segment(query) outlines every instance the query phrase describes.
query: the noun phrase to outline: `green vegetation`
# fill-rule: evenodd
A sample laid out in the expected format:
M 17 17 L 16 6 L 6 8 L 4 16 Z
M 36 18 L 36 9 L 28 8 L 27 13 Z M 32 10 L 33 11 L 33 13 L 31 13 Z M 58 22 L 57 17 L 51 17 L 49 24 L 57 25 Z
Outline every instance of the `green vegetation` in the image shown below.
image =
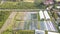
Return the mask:
M 40 24 L 39 22 L 37 28 L 40 29 Z
M 40 21 L 40 17 L 38 12 L 38 21 Z
M 0 0 L 0 4 L 1 2 L 1 0 Z
M 59 17 L 58 16 L 54 11 L 52 14 L 52 16 L 53 16 L 55 20 Z
M 15 33 L 17 34 L 32 34 L 36 33 L 32 30 L 21 30 L 17 32 Z
M 40 4 L 41 3 L 37 4 L 29 2 L 6 2 L 0 5 L 1 10 L 2 9 L 38 9 L 45 8 L 45 7 L 42 3 Z
M 3 34 L 34 34 L 35 33 L 34 30 L 20 30 L 14 31 L 16 30 L 12 31 L 7 30 L 2 33 Z
M 11 34 L 13 33 L 9 31 L 5 31 L 5 32 L 2 33 L 4 34 Z
M 37 0 L 39 1 L 35 0 L 35 3 L 33 4 L 35 4 L 37 8 L 41 9 L 45 9 L 46 8 L 46 4 L 45 6 L 42 1 L 44 0 Z
M 18 3 L 16 2 L 5 2 L 4 4 L 0 5 L 1 10 L 3 8 L 7 9 L 8 8 L 12 9 L 10 8 L 16 8 L 16 6 L 14 6 Z
M 54 8 L 56 9 L 58 7 L 55 7 L 59 5 L 58 4 L 54 4 L 53 7 Z
M 0 11 L 0 29 L 4 23 L 10 14 L 10 11 Z
M 7 31 L 3 31 L 2 34 L 12 34 L 12 30 L 5 30 Z
M 27 29 L 29 29 L 29 25 L 31 22 L 32 21 L 27 21 L 25 22 L 26 24 L 24 28 L 25 29 L 29 30 Z
M 40 22 L 40 17 L 38 12 L 38 17 L 37 15 L 38 21 Z M 40 29 L 40 23 L 37 24 L 39 25 L 38 26 L 37 25 L 38 29 Z
M 49 17 L 51 17 L 51 20 L 56 28 L 57 28 L 58 32 L 60 32 L 60 31 L 57 24 L 56 25 L 56 18 L 58 17 L 56 13 L 52 13 L 52 16 Z M 52 18 L 53 16 L 55 19 L 55 20 L 53 19 Z
M 48 34 L 48 31 L 45 30 L 45 34 Z

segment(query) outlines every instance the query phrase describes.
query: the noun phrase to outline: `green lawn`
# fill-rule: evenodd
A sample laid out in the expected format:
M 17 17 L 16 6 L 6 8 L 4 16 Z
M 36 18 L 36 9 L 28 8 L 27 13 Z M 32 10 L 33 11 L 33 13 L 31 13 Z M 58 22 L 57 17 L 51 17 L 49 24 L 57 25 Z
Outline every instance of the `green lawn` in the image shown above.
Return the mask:
M 15 34 L 13 33 L 18 34 L 34 34 L 36 32 L 33 30 L 23 30 L 11 31 L 7 30 L 2 33 L 3 34 Z
M 38 21 L 40 21 L 40 17 L 38 12 Z
M 32 30 L 21 30 L 17 32 L 15 33 L 17 34 L 32 34 L 36 33 Z
M 3 32 L 3 34 L 12 34 L 12 32 L 6 31 L 7 32 Z
M 40 5 L 40 3 L 37 7 L 37 4 L 29 2 L 6 2 L 0 5 L 1 10 L 2 9 L 36 9 L 45 8 L 45 6 L 44 5 Z
M 5 30 L 7 31 L 3 31 L 2 34 L 12 34 L 12 30 Z
M 10 11 L 0 11 L 0 29 L 4 23 L 10 14 Z

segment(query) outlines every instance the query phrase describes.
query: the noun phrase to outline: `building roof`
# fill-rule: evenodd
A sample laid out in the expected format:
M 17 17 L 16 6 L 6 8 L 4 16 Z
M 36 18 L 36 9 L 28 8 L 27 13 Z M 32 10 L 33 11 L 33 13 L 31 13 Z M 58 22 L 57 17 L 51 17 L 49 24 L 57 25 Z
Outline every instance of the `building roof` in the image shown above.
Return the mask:
M 48 19 L 49 21 L 50 17 L 47 11 L 45 9 L 44 14 L 47 21 Z
M 39 11 L 40 20 L 45 18 L 44 17 L 42 10 Z

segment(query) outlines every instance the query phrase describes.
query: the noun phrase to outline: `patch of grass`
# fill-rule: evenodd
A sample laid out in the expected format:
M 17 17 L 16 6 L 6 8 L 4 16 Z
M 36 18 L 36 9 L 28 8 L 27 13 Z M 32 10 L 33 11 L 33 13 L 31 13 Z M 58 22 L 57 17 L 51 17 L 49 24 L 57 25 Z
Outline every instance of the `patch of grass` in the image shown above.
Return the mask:
M 40 21 L 40 17 L 38 12 L 38 21 Z
M 3 34 L 15 34 L 13 33 L 18 34 L 35 34 L 35 31 L 33 30 L 16 30 L 18 31 L 14 30 L 15 31 L 11 30 L 7 30 L 2 33 Z
M 17 34 L 17 33 L 20 34 L 34 34 L 35 33 L 34 30 L 21 30 L 16 33 Z
M 38 27 L 39 30 L 40 28 L 40 24 L 39 22 L 37 27 Z
M 10 14 L 12 12 L 8 11 L 0 11 L 0 29 L 4 23 Z
M 7 31 L 3 31 L 2 34 L 12 34 L 12 30 L 5 30 Z
M 45 30 L 45 34 L 48 34 L 48 31 Z
M 2 33 L 4 34 L 11 34 L 11 32 L 7 31 L 5 32 Z
M 6 2 L 1 5 L 0 6 L 1 9 L 38 9 L 46 7 L 43 5 L 38 4 L 40 5 L 38 6 L 36 6 L 37 4 L 29 2 Z

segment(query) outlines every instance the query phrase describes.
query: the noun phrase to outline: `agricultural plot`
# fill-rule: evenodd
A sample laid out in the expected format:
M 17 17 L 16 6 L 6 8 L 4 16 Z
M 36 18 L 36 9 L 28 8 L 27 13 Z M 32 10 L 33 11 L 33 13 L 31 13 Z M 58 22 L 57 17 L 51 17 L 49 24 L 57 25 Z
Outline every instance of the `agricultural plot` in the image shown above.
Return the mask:
M 52 24 L 51 19 L 46 21 L 46 19 L 44 20 L 43 21 L 38 19 L 39 15 L 38 16 L 38 12 L 19 12 L 15 19 L 16 19 L 14 26 L 18 31 L 19 29 L 22 30 L 38 30 L 36 29 L 42 30 L 55 31 L 54 27 L 55 28 L 54 26 L 52 27 L 54 30 L 51 29 L 50 24 L 50 22 L 53 26 L 53 22 Z M 45 17 L 44 16 L 44 18 L 45 18 Z M 22 26 L 22 24 L 23 24 L 23 25 Z
M 46 20 L 44 15 L 43 13 L 44 19 L 45 20 L 40 20 L 39 18 L 41 17 L 38 12 L 17 12 L 17 13 L 14 19 L 14 24 L 12 26 L 11 30 L 14 30 L 12 31 L 19 34 L 20 33 L 16 31 L 23 30 L 42 30 L 53 31 L 57 31 L 55 27 L 53 21 L 52 23 L 52 18 L 51 18 L 48 20 Z M 50 14 L 51 13 L 47 12 L 49 15 L 50 17 Z M 51 26 L 52 26 L 52 27 L 51 28 Z M 8 28 L 8 30 L 9 30 L 9 29 Z M 23 34 L 23 33 L 22 32 L 22 34 Z M 27 34 L 27 33 L 26 32 L 26 34 Z
M 26 30 L 34 30 L 39 28 L 38 25 L 38 17 L 37 19 L 38 15 L 37 13 L 39 12 L 19 12 L 16 17 L 15 19 L 16 21 L 15 20 L 14 29 L 15 27 L 18 31 L 19 29 Z M 20 28 L 20 26 L 21 26 L 21 27 Z

